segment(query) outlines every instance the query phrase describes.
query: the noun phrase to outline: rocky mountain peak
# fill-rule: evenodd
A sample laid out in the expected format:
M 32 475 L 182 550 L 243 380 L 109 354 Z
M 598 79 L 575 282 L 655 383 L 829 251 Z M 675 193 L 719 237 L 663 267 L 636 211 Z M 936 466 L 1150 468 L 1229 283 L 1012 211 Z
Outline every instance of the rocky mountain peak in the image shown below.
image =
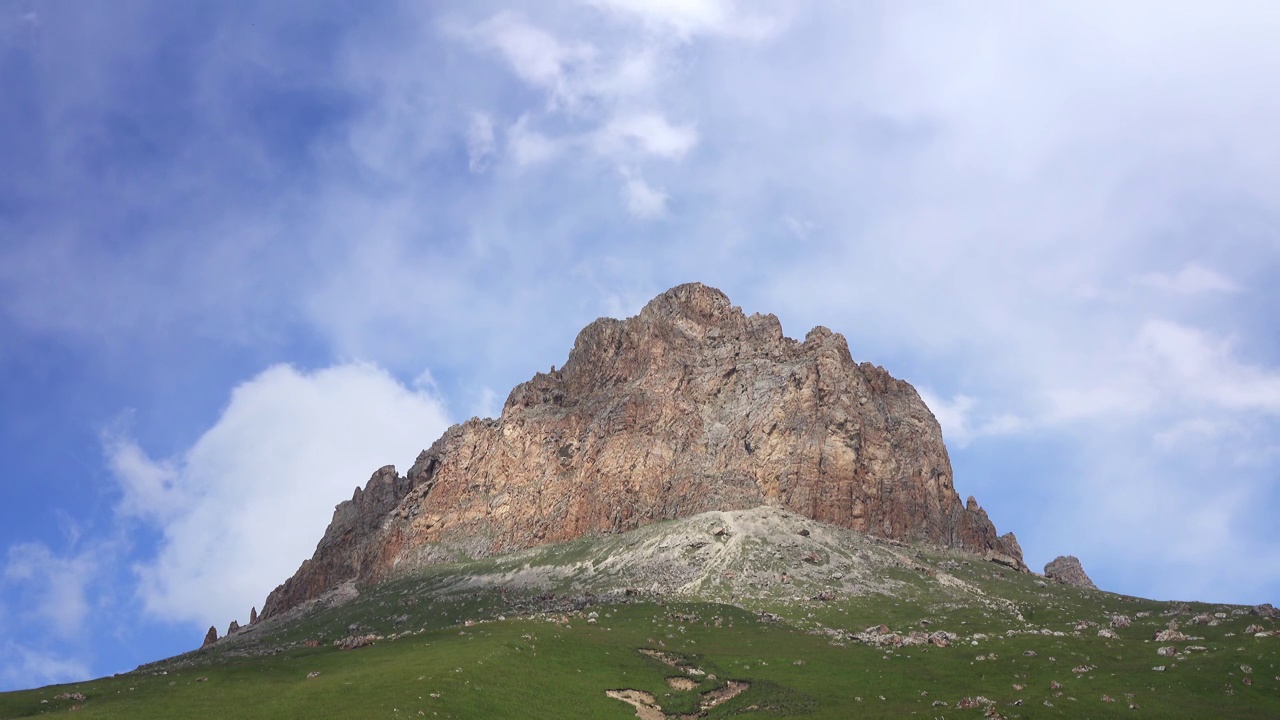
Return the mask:
M 1012 535 L 999 537 L 986 514 L 972 498 L 963 506 L 952 485 L 952 472 L 937 421 L 913 388 L 875 365 L 854 362 L 844 336 L 819 326 L 801 342 L 785 337 L 775 315 L 745 314 L 720 291 L 695 282 L 663 292 L 631 319 L 598 319 L 580 332 L 564 366 L 535 376 L 512 390 L 497 421 L 474 419 L 448 429 L 402 476 L 391 465 L 380 469 L 352 499 L 339 505 L 314 557 L 268 598 L 261 616 L 266 618 L 348 581 L 371 582 L 430 563 L 481 556 L 594 534 L 623 532 L 661 520 L 771 505 L 824 522 L 891 539 L 916 540 L 997 556 L 1022 569 L 1021 551 Z

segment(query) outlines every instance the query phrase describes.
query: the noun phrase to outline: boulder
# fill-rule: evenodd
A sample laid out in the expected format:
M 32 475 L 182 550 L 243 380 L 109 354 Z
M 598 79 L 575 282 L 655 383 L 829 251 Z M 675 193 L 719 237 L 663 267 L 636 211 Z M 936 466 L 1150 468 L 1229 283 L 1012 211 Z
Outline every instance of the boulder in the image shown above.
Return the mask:
M 1044 571 L 1045 576 L 1058 582 L 1077 587 L 1096 589 L 1095 585 L 1084 571 L 1079 560 L 1073 556 L 1059 556 L 1045 566 Z

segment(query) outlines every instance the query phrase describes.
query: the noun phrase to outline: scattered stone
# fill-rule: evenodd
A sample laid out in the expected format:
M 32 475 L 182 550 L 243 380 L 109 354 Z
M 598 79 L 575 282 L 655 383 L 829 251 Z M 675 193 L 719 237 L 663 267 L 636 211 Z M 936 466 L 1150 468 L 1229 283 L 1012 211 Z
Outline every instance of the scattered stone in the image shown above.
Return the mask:
M 1084 571 L 1078 558 L 1071 556 L 1059 556 L 1045 566 L 1044 575 L 1048 578 L 1067 585 L 1092 589 L 1096 589 L 1096 585 L 1091 580 Z
M 1036 651 L 1032 650 L 1028 650 L 1024 651 L 1023 655 L 1027 657 L 1033 657 L 1037 656 L 1037 655 Z
M 1108 695 L 1104 694 L 1100 697 L 1102 702 L 1110 703 L 1114 703 L 1116 700 Z
M 1050 684 L 1051 689 L 1056 690 L 1061 689 L 1062 685 L 1058 681 L 1054 680 Z
M 1164 657 L 1172 657 L 1176 655 L 1177 651 L 1176 646 L 1165 646 L 1157 649 L 1157 655 Z
M 1166 667 L 1162 665 L 1160 666 L 1156 666 L 1152 668 L 1154 671 L 1159 672 L 1164 672 L 1166 668 Z
M 1157 632 L 1153 639 L 1157 642 L 1169 642 L 1186 641 L 1188 637 L 1176 629 L 1165 629 Z
M 1110 628 L 1103 628 L 1098 631 L 1097 635 L 1104 638 L 1111 639 L 1118 639 L 1118 636 L 1116 632 Z
M 1249 665 L 1243 663 L 1240 667 L 1241 672 L 1247 675 L 1253 674 L 1253 668 Z
M 375 635 L 370 634 L 368 635 L 354 635 L 335 641 L 333 644 L 343 650 L 350 650 L 371 645 L 381 638 Z
M 940 700 L 936 700 L 932 703 L 932 707 L 949 707 L 948 703 L 944 701 Z
M 1213 616 L 1206 613 L 1207 614 L 1200 614 L 1195 616 L 1191 619 L 1192 624 L 1207 624 L 1213 621 Z
M 1131 621 L 1129 617 L 1125 615 L 1114 615 L 1109 622 L 1111 628 L 1125 628 L 1130 627 Z
M 1245 676 L 1242 681 L 1244 685 L 1248 686 L 1252 686 L 1252 682 L 1251 677 Z
M 203 676 L 201 677 L 197 677 L 195 681 L 199 683 L 208 682 L 208 677 Z
M 810 536 L 810 531 L 806 528 L 804 528 L 800 530 L 798 534 L 802 536 L 806 537 Z
M 86 696 L 78 692 L 72 693 L 64 693 L 54 696 L 54 700 L 64 701 L 71 700 L 79 702 L 83 702 L 87 700 Z
M 1251 612 L 1255 615 L 1268 618 L 1273 618 L 1277 617 L 1277 610 L 1269 602 L 1252 607 Z
M 312 671 L 308 673 L 307 678 L 310 679 L 320 676 L 320 671 Z
M 1251 624 L 1243 631 L 1247 634 L 1254 635 L 1265 631 L 1265 628 L 1259 625 L 1255 624 Z

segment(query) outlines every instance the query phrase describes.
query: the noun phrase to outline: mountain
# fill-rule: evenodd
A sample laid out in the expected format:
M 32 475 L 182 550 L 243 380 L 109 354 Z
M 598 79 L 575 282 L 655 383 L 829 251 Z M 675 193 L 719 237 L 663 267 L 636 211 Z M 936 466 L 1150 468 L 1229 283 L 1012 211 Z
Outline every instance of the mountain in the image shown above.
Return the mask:
M 392 465 L 379 469 L 351 499 L 339 505 L 313 556 L 267 598 L 261 617 L 269 618 L 348 583 L 372 584 L 434 564 L 474 558 L 588 536 L 621 533 L 663 520 L 771 505 L 812 519 L 880 537 L 961 549 L 1025 570 L 1014 534 L 1000 535 L 973 498 L 960 502 L 939 424 L 913 388 L 875 365 L 854 362 L 844 336 L 819 326 L 800 342 L 787 337 L 775 315 L 746 315 L 718 290 L 694 282 L 676 287 L 651 300 L 637 316 L 622 320 L 602 318 L 582 329 L 565 364 L 513 388 L 498 419 L 474 419 L 450 428 L 401 476 Z
M 684 284 L 656 298 L 633 319 L 597 321 L 581 332 L 566 364 L 513 389 L 499 420 L 472 420 L 446 431 L 403 477 L 387 466 L 339 507 L 314 556 L 270 596 L 266 612 L 221 637 L 211 628 L 204 647 L 108 678 L 0 695 L 0 719 L 67 712 L 103 718 L 494 718 L 698 720 L 749 718 L 1049 717 L 1280 718 L 1280 614 L 1272 607 L 1146 600 L 1098 590 L 1074 556 L 1058 557 L 1040 575 L 1026 570 L 1012 534 L 1000 538 L 976 502 L 960 503 L 937 422 L 911 387 L 872 365 L 854 363 L 843 337 L 818 327 L 802 342 L 786 339 L 773 316 L 746 316 L 712 288 Z

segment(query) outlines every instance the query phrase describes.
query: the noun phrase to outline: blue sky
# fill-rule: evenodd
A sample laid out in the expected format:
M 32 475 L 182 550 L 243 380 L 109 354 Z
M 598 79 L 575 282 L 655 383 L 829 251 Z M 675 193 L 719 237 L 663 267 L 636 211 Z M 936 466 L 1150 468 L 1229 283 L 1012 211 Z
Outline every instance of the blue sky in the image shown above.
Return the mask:
M 241 620 L 314 549 L 333 507 L 383 463 L 404 468 L 452 422 L 498 411 L 510 386 L 563 361 L 579 328 L 598 316 L 626 317 L 667 287 L 694 279 L 719 287 L 748 312 L 775 312 L 793 338 L 820 323 L 846 335 L 855 359 L 874 362 L 916 385 L 942 422 L 962 495 L 976 494 L 1001 531 L 1015 531 L 1033 568 L 1070 552 L 1105 589 L 1148 596 L 1253 603 L 1280 599 L 1280 422 L 1280 135 L 1280 11 L 1266 1 L 1217 7 L 1176 3 L 734 3 L 729 0 L 473 3 L 445 8 L 410 2 L 270 4 L 0 1 L 0 597 L 0 690 L 108 674 L 195 647 L 209 625 Z

